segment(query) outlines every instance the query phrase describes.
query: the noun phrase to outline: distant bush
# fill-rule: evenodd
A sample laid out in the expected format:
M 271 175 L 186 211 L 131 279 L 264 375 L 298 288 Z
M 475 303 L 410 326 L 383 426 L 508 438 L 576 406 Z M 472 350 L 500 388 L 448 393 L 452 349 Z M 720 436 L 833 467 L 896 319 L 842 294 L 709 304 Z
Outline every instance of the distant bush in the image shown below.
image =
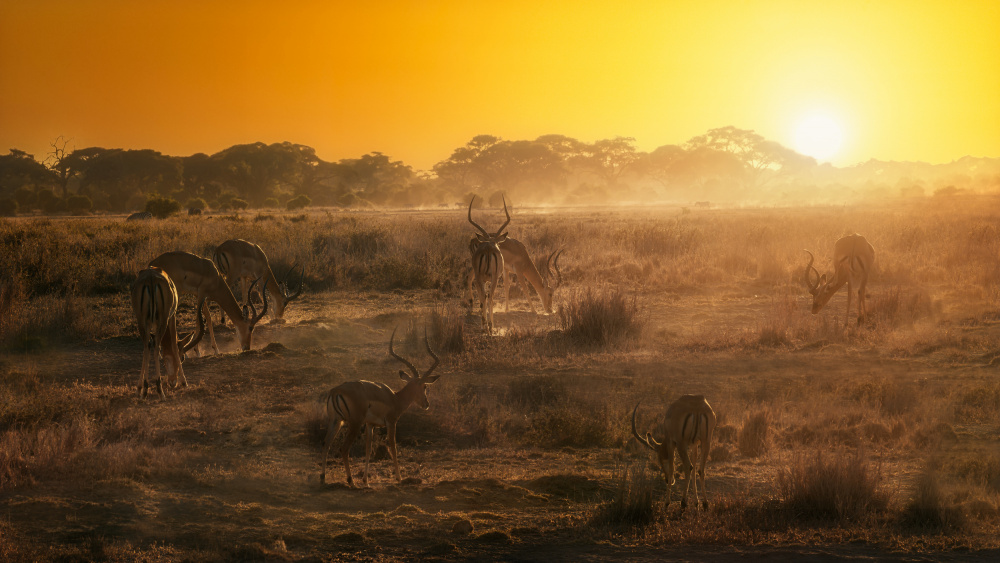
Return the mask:
M 286 204 L 286 209 L 291 211 L 304 208 L 312 204 L 311 199 L 306 194 L 302 194 L 290 200 Z
M 9 197 L 0 199 L 0 216 L 13 216 L 17 214 L 19 206 L 16 200 Z
M 175 200 L 154 195 L 147 200 L 144 211 L 151 213 L 155 217 L 162 219 L 166 218 L 180 211 L 181 207 L 180 203 Z
M 84 195 L 70 195 L 66 201 L 67 210 L 72 213 L 82 213 L 92 210 L 93 204 L 90 198 Z
M 26 210 L 31 209 L 33 205 L 35 205 L 37 198 L 35 191 L 33 189 L 26 187 L 21 187 L 16 190 L 14 196 L 20 207 Z
M 263 202 L 263 207 L 271 209 L 279 208 L 280 204 L 276 197 L 268 197 Z
M 190 198 L 185 205 L 186 208 L 191 209 L 195 208 L 205 210 L 208 206 L 205 200 L 201 198 Z
M 234 198 L 230 200 L 231 207 L 236 210 L 243 210 L 249 208 L 249 203 L 245 200 L 238 198 Z
M 562 328 L 568 337 L 579 344 L 590 346 L 607 346 L 638 339 L 642 332 L 645 321 L 639 310 L 636 297 L 629 297 L 618 291 L 609 291 L 595 292 L 588 289 L 586 293 L 568 302 L 565 307 L 560 308 L 560 317 Z
M 38 207 L 47 213 L 53 213 L 61 210 L 60 208 L 65 206 L 65 202 L 56 196 L 52 189 L 43 189 L 37 193 L 37 203 Z

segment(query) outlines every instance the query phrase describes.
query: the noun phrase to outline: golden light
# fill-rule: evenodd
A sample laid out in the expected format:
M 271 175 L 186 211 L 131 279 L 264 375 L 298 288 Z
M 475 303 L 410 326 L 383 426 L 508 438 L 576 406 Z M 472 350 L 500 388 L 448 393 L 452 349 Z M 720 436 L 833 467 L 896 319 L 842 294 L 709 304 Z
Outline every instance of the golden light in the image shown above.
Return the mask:
M 843 133 L 839 124 L 833 119 L 826 115 L 811 115 L 799 122 L 795 137 L 795 148 L 799 153 L 813 157 L 820 161 L 828 161 L 840 150 L 843 139 Z

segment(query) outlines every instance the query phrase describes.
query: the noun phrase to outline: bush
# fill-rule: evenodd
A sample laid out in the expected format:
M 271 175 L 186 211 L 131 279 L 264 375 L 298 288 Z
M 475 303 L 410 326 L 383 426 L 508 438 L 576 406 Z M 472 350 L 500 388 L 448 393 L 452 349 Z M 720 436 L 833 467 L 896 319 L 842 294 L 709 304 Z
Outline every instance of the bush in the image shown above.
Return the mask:
M 273 197 L 268 197 L 263 202 L 263 207 L 271 209 L 275 209 L 280 207 L 280 203 L 277 199 Z
M 208 206 L 205 200 L 201 198 L 190 198 L 185 205 L 186 208 L 191 209 L 195 208 L 205 210 Z
M 778 473 L 778 483 L 783 506 L 797 516 L 813 519 L 860 523 L 861 518 L 887 510 L 890 500 L 890 494 L 884 487 L 884 476 L 878 467 L 874 467 L 861 453 L 847 454 L 843 452 L 836 453 L 830 458 L 824 458 L 822 452 L 817 452 L 812 461 L 808 462 L 800 457 Z
M 90 198 L 84 195 L 70 195 L 66 200 L 67 210 L 72 213 L 81 213 L 91 211 L 93 204 Z
M 148 199 L 144 210 L 150 213 L 155 217 L 163 219 L 179 212 L 181 208 L 180 203 L 175 200 L 154 195 Z
M 37 197 L 33 189 L 26 187 L 21 187 L 16 190 L 14 196 L 20 207 L 21 207 L 27 210 L 31 208 L 37 201 Z
M 585 294 L 572 300 L 559 311 L 562 328 L 570 339 L 582 345 L 593 346 L 606 346 L 638 339 L 641 334 L 645 319 L 640 315 L 636 298 L 626 296 L 620 291 L 594 293 L 589 288 Z
M 230 202 L 231 207 L 236 210 L 243 210 L 249 208 L 249 203 L 245 200 L 238 198 L 233 198 Z
M 65 205 L 64 201 L 56 196 L 52 189 L 43 189 L 37 193 L 37 204 L 39 208 L 48 213 L 52 213 L 62 210 L 59 208 Z
M 738 448 L 742 456 L 750 458 L 757 458 L 764 454 L 769 450 L 770 442 L 770 416 L 768 411 L 760 411 L 746 418 L 738 435 Z
M 0 216 L 13 216 L 17 214 L 18 209 L 18 205 L 17 201 L 12 198 L 0 198 Z
M 649 472 L 645 463 L 619 465 L 614 472 L 614 488 L 611 499 L 597 508 L 590 522 L 592 526 L 618 526 L 630 528 L 642 528 L 654 521 L 657 510 L 653 500 L 654 487 L 657 481 L 657 475 Z
M 286 204 L 286 209 L 291 211 L 293 210 L 302 209 L 310 205 L 311 205 L 311 198 L 303 194 L 289 200 Z
M 938 484 L 939 476 L 932 471 L 926 471 L 917 483 L 913 498 L 909 501 L 903 511 L 901 518 L 903 524 L 910 527 L 929 529 L 961 528 L 964 524 L 964 514 L 956 507 L 947 507 L 945 503 Z

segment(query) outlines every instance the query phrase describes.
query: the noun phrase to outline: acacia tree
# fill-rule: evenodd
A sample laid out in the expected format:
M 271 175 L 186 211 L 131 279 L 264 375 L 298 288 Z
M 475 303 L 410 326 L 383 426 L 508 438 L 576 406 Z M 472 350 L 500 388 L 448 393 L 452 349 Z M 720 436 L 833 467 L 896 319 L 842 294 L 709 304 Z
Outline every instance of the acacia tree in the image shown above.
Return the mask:
M 694 137 L 686 143 L 685 148 L 691 150 L 706 148 L 729 153 L 737 157 L 743 164 L 746 169 L 744 187 L 749 190 L 760 189 L 780 173 L 785 164 L 793 161 L 798 162 L 799 155 L 776 142 L 768 140 L 751 130 L 740 129 L 731 126 L 708 130 L 706 134 Z
M 582 162 L 591 168 L 604 182 L 609 187 L 616 185 L 623 173 L 635 165 L 641 158 L 634 145 L 635 138 L 618 136 L 612 139 L 599 140 L 585 148 Z
M 33 155 L 17 149 L 11 149 L 7 155 L 0 155 L 0 194 L 7 196 L 13 196 L 18 189 L 27 187 L 33 192 L 40 187 L 54 184 L 54 178 L 51 172 L 43 165 L 35 160 Z

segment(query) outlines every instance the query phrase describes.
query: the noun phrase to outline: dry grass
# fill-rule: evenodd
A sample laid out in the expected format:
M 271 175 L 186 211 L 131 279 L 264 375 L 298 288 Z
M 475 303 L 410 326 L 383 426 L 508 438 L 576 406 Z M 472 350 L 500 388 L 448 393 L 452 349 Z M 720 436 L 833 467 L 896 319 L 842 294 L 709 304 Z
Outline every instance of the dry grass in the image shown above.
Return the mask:
M 873 463 L 861 452 L 848 453 L 841 451 L 832 453 L 817 452 L 813 457 L 797 456 L 788 467 L 778 471 L 778 484 L 784 508 L 792 512 L 796 518 L 830 520 L 845 523 L 862 524 L 888 509 L 891 500 L 882 468 Z

